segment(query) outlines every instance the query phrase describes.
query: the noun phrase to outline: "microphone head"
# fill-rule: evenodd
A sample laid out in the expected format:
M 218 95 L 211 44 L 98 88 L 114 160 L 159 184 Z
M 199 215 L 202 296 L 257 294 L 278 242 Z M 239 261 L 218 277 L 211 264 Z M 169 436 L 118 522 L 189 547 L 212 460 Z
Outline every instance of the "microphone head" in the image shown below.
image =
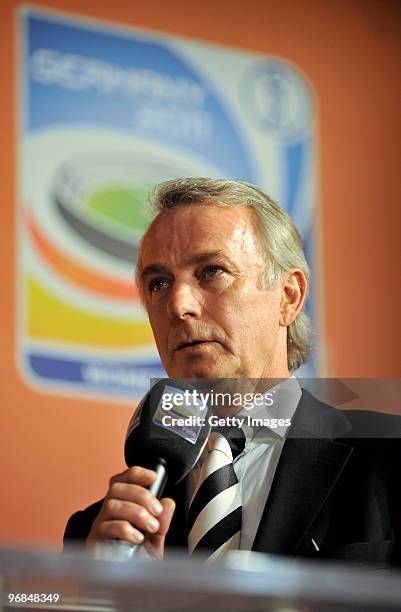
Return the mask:
M 210 407 L 201 401 L 199 391 L 189 383 L 172 379 L 162 379 L 153 386 L 145 397 L 136 411 L 130 423 L 125 443 L 125 460 L 128 467 L 136 465 L 153 468 L 160 462 L 164 463 L 169 481 L 175 484 L 184 478 L 195 466 L 205 446 L 210 433 L 209 418 L 212 412 Z

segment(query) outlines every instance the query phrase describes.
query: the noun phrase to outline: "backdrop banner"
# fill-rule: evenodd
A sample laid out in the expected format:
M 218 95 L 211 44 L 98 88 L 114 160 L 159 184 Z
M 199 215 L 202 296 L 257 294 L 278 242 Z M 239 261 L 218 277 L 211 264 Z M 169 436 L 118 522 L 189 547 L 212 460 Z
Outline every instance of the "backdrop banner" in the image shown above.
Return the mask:
M 315 105 L 310 84 L 299 70 L 282 59 L 136 29 L 122 27 L 25 7 L 19 17 L 20 97 L 18 143 L 19 155 L 16 282 L 18 294 L 17 353 L 20 373 L 28 384 L 44 392 L 126 402 L 142 396 L 149 387 L 149 378 L 165 377 L 134 282 L 134 268 L 139 240 L 149 222 L 144 206 L 147 191 L 157 182 L 180 176 L 209 176 L 243 180 L 257 184 L 289 211 L 301 232 L 311 266 L 313 262 L 313 222 L 316 185 L 315 152 Z M 315 306 L 312 290 L 308 311 L 313 315 Z M 302 374 L 313 375 L 314 362 Z

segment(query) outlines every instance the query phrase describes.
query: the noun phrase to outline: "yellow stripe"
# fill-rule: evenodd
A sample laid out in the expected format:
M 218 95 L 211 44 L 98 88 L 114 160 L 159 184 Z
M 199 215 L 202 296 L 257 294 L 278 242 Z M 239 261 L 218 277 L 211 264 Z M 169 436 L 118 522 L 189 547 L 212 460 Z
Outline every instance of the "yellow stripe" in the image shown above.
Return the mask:
M 93 314 L 66 303 L 40 285 L 33 277 L 28 277 L 26 287 L 26 296 L 28 307 L 28 333 L 31 338 L 46 340 L 52 340 L 83 345 L 112 348 L 125 347 L 136 347 L 143 345 L 153 344 L 153 335 L 149 323 L 145 321 L 121 321 Z

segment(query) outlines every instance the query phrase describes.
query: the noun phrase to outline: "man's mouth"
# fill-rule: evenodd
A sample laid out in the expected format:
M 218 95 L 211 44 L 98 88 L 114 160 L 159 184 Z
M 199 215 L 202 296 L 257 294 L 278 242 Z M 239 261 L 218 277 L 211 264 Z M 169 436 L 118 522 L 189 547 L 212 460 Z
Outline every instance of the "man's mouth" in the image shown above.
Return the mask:
M 209 340 L 196 340 L 189 342 L 185 342 L 178 344 L 177 348 L 175 349 L 176 351 L 194 348 L 198 346 L 206 344 L 209 344 L 213 341 Z

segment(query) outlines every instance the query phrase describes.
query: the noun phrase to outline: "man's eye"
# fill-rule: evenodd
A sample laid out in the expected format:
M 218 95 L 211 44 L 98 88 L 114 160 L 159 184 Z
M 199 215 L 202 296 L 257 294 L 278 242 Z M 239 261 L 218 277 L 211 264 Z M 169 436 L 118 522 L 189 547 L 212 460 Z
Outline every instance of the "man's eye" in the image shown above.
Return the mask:
M 157 279 L 152 279 L 149 283 L 149 288 L 150 292 L 157 292 L 165 288 L 168 284 L 166 280 L 165 279 L 155 278 Z
M 204 271 L 204 275 L 208 278 L 212 278 L 219 275 L 223 272 L 223 269 L 221 267 L 217 266 L 208 266 Z

